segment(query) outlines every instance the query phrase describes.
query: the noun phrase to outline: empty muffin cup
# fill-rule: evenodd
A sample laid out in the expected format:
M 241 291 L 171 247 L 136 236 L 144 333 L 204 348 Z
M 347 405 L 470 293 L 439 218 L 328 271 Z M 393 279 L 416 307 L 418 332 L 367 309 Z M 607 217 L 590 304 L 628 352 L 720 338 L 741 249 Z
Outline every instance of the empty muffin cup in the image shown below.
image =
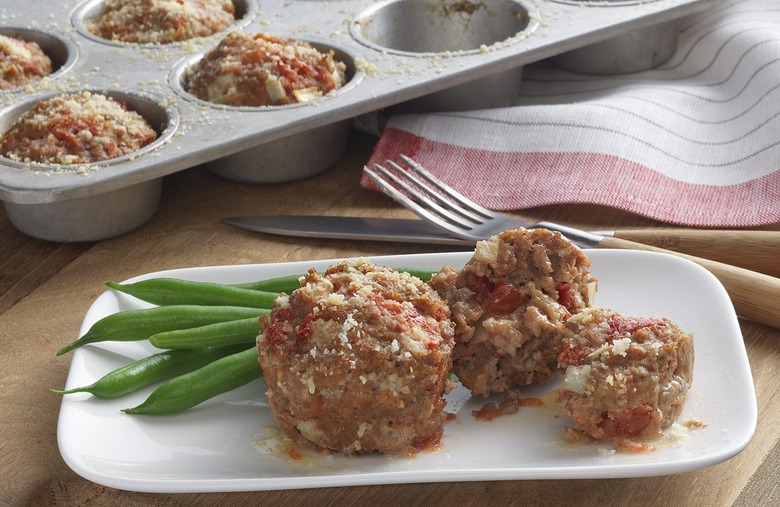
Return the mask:
M 657 2 L 661 0 L 550 0 L 554 3 L 558 3 L 583 6 L 605 7 L 614 6 L 622 6 L 639 4 Z
M 475 55 L 486 52 L 491 48 L 512 44 L 530 35 L 539 25 L 532 15 L 533 7 L 521 1 L 503 0 L 484 0 L 479 2 L 466 0 L 395 0 L 370 7 L 354 18 L 349 27 L 354 38 L 369 47 L 379 51 L 402 55 L 432 58 L 454 58 L 465 55 Z M 512 105 L 517 96 L 522 78 L 522 67 L 517 67 L 487 75 L 395 106 L 393 110 L 399 113 L 450 110 L 467 110 Z
M 55 193 L 49 196 L 45 202 L 3 202 L 11 223 L 22 232 L 40 239 L 63 242 L 96 241 L 120 235 L 136 228 L 150 219 L 159 206 L 163 178 L 153 178 L 117 188 L 108 183 L 104 188 L 84 187 L 83 193 L 78 190 L 80 178 L 88 178 L 91 171 L 114 171 L 121 177 L 122 166 L 157 149 L 172 136 L 178 125 L 178 115 L 175 110 L 162 107 L 160 98 L 132 93 L 115 91 L 90 91 L 94 94 L 100 93 L 126 105 L 130 109 L 141 115 L 157 134 L 156 139 L 137 151 L 113 158 L 92 163 L 63 165 L 34 163 L 1 157 L 6 171 L 21 171 L 40 173 L 40 177 L 69 179 L 75 189 L 69 193 L 74 197 L 61 197 Z M 4 109 L 0 118 L 0 131 L 7 132 L 20 116 L 38 102 L 59 94 L 50 93 Z
M 638 72 L 655 68 L 667 62 L 676 52 L 679 33 L 678 22 L 673 21 L 634 30 L 618 36 L 552 57 L 552 62 L 560 68 L 578 73 L 598 75 L 614 75 Z
M 397 54 L 416 55 L 434 55 L 442 53 L 461 53 L 474 54 L 482 52 L 488 47 L 501 42 L 509 41 L 535 28 L 536 24 L 531 22 L 531 7 L 522 1 L 504 0 L 395 0 L 375 5 L 358 14 L 350 24 L 351 33 L 360 42 L 375 49 Z

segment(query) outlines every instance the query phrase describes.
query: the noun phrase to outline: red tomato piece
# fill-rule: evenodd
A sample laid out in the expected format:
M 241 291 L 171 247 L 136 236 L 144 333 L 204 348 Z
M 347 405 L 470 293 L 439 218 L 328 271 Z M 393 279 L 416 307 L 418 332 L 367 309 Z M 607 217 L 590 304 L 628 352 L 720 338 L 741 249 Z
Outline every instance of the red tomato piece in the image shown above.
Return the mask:
M 631 409 L 616 413 L 606 412 L 602 415 L 602 420 L 598 425 L 604 432 L 604 436 L 608 438 L 621 437 L 634 437 L 639 435 L 646 426 L 650 423 L 652 408 L 647 405 L 643 405 Z
M 487 299 L 482 304 L 486 314 L 500 315 L 514 312 L 524 301 L 524 297 L 520 293 L 511 283 L 505 281 L 501 281 L 497 283 Z

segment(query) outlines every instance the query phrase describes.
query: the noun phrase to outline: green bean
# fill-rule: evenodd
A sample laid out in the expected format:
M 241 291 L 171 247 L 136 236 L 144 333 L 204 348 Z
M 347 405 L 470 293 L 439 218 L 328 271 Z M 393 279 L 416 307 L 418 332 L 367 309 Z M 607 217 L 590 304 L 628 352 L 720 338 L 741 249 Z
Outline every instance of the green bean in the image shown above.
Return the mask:
M 159 387 L 141 404 L 134 407 L 122 410 L 126 414 L 164 415 L 183 411 L 193 407 L 213 397 L 237 388 L 248 383 L 262 375 L 262 371 L 258 362 L 258 353 L 256 347 L 251 347 L 242 352 L 223 357 L 199 369 L 171 379 Z
M 149 337 L 150 343 L 159 349 L 189 349 L 207 346 L 254 343 L 260 329 L 259 319 L 254 316 L 249 318 L 205 325 L 195 328 L 167 331 L 155 334 Z
M 437 269 L 409 268 L 398 268 L 397 270 L 401 272 L 405 272 L 410 274 L 418 278 L 424 282 L 428 282 L 432 277 L 440 271 Z
M 106 374 L 90 385 L 66 390 L 50 390 L 54 393 L 62 395 L 83 392 L 87 392 L 100 399 L 113 399 L 161 381 L 195 370 L 220 358 L 240 351 L 244 349 L 242 344 L 222 347 L 206 347 L 197 349 L 179 350 L 168 350 L 148 356 L 116 369 Z
M 124 285 L 107 280 L 106 285 L 113 289 L 130 295 L 147 302 L 157 305 L 178 305 L 183 304 L 206 305 L 224 305 L 263 308 L 270 308 L 278 295 L 277 292 L 262 291 L 216 283 L 190 281 L 173 278 L 155 278 Z
M 245 283 L 230 284 L 231 286 L 245 289 L 265 291 L 278 293 L 283 292 L 289 294 L 300 287 L 299 279 L 303 275 L 288 275 L 290 276 L 285 276 Z
M 135 341 L 147 339 L 151 336 L 160 332 L 178 329 L 194 328 L 213 323 L 252 317 L 259 317 L 270 312 L 266 309 L 230 306 L 174 305 L 135 310 L 128 310 L 111 314 L 94 323 L 91 327 L 83 336 L 59 350 L 56 355 L 61 355 L 86 344 L 107 341 Z

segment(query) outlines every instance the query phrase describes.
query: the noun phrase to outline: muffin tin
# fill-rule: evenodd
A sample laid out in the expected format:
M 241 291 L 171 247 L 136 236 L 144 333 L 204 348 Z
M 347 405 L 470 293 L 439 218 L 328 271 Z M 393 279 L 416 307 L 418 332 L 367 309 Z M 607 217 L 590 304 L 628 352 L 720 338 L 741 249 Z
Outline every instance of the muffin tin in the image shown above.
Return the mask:
M 332 166 L 344 152 L 352 118 L 383 109 L 397 112 L 472 109 L 512 104 L 522 83 L 522 66 L 544 59 L 579 72 L 610 73 L 631 72 L 657 66 L 675 51 L 678 19 L 717 4 L 717 0 L 394 0 L 375 2 L 370 0 L 288 1 L 234 0 L 237 22 L 229 29 L 268 33 L 308 41 L 320 49 L 332 49 L 348 68 L 348 85 L 334 93 L 305 104 L 257 108 L 220 106 L 195 99 L 186 91 L 186 69 L 217 44 L 226 32 L 181 43 L 158 45 L 120 43 L 99 38 L 88 31 L 84 23 L 103 9 L 103 0 L 74 1 L 29 0 L 0 8 L 0 33 L 38 42 L 54 61 L 55 74 L 33 85 L 0 93 L 0 132 L 36 100 L 58 93 L 87 89 L 121 98 L 148 119 L 161 136 L 153 145 L 132 156 L 84 166 L 48 166 L 18 163 L 0 156 L 0 197 L 14 226 L 30 235 L 53 241 L 94 241 L 121 234 L 141 225 L 152 216 L 158 207 L 163 176 L 205 163 L 216 173 L 239 182 L 260 183 L 287 181 L 311 176 Z

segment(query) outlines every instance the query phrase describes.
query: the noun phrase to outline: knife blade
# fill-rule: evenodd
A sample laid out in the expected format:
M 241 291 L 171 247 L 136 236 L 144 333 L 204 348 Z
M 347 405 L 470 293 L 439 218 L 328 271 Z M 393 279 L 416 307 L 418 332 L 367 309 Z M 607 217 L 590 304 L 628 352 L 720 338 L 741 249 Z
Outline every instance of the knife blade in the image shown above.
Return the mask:
M 383 241 L 450 245 L 473 246 L 475 242 L 454 237 L 426 222 L 416 219 L 399 219 L 364 217 L 277 215 L 226 217 L 221 222 L 232 226 L 257 232 L 288 236 L 338 239 Z

